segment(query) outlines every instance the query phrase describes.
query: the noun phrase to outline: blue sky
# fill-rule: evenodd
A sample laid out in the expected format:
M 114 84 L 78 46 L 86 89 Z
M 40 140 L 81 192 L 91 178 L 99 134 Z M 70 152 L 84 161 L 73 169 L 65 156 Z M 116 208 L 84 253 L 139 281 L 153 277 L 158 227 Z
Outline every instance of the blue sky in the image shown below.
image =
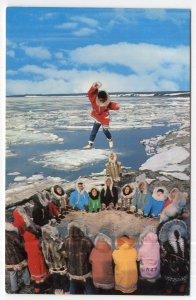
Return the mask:
M 6 51 L 7 95 L 45 93 L 77 93 L 86 92 L 91 84 L 97 80 L 102 82 L 104 88 L 110 92 L 121 91 L 177 91 L 190 89 L 190 11 L 181 9 L 136 9 L 86 8 L 36 8 L 8 7 L 7 11 L 6 30 L 7 46 Z

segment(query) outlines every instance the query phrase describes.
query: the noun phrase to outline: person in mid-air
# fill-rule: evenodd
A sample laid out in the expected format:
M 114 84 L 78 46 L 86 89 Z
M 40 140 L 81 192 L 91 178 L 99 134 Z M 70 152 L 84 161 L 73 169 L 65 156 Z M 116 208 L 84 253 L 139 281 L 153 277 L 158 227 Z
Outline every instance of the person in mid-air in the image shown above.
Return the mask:
M 91 117 L 95 120 L 90 136 L 89 140 L 87 145 L 82 148 L 85 149 L 91 149 L 95 139 L 100 126 L 102 126 L 104 134 L 105 134 L 107 139 L 108 139 L 110 149 L 111 148 L 113 148 L 113 142 L 111 134 L 108 128 L 109 128 L 109 124 L 110 120 L 109 113 L 110 110 L 119 110 L 120 106 L 116 103 L 111 101 L 109 96 L 107 92 L 102 90 L 97 90 L 103 85 L 98 81 L 92 84 L 92 86 L 88 92 L 88 96 L 93 108 L 91 113 Z

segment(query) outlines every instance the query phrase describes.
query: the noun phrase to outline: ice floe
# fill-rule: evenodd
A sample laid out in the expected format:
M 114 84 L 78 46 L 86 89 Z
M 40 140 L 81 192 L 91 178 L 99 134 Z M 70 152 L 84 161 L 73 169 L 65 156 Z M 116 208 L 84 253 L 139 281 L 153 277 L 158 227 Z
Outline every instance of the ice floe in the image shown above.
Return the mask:
M 93 122 L 90 117 L 91 105 L 87 97 L 75 95 L 77 96 L 38 96 L 34 97 L 28 96 L 28 98 L 22 97 L 8 97 L 6 103 L 6 135 L 7 145 L 19 144 L 42 143 L 63 143 L 63 138 L 57 135 L 54 131 L 59 129 L 76 130 L 89 130 Z M 179 93 L 175 96 L 169 97 L 157 97 L 153 94 L 143 93 L 134 94 L 130 93 L 125 98 L 123 94 L 113 98 L 120 103 L 120 112 L 111 111 L 111 127 L 116 130 L 132 128 L 149 128 L 153 126 L 158 126 L 174 124 L 181 125 L 187 119 L 189 119 L 190 111 L 190 98 L 186 99 L 182 94 L 182 97 L 177 97 Z M 14 155 L 8 149 L 7 156 Z M 45 104 L 47 100 L 47 107 Z
M 185 181 L 183 180 L 187 181 L 191 179 L 190 178 L 187 174 L 183 173 L 175 172 L 162 172 L 162 174 L 171 176 L 180 180 Z
M 43 165 L 45 167 L 49 167 L 54 169 L 63 170 L 71 170 L 73 171 L 79 168 L 88 164 L 93 164 L 99 162 L 99 161 L 107 159 L 110 152 L 110 150 L 97 149 L 85 150 L 76 149 L 72 149 L 70 150 L 58 150 L 49 152 L 44 154 L 39 158 L 34 159 L 36 158 L 30 159 L 32 160 L 36 163 Z
M 18 171 L 10 173 L 9 173 L 6 175 L 13 176 L 20 175 L 20 172 L 16 172 Z
M 189 157 L 189 152 L 185 149 L 182 147 L 176 146 L 170 149 L 166 150 L 165 150 L 160 153 L 156 154 L 148 159 L 140 168 L 140 170 L 144 170 L 146 169 L 154 171 L 175 171 L 179 170 L 179 164 L 185 160 Z M 187 165 L 183 166 L 180 171 L 182 171 L 185 169 Z

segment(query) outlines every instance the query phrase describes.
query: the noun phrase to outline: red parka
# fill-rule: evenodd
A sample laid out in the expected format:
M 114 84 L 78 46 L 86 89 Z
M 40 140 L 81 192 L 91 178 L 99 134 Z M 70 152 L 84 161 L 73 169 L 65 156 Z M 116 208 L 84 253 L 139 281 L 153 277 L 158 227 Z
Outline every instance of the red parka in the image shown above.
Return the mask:
M 31 274 L 31 279 L 38 283 L 43 282 L 48 276 L 48 271 L 45 264 L 43 255 L 40 249 L 40 243 L 39 241 L 34 234 L 26 230 L 23 236 L 25 242 L 24 247 L 28 257 L 27 262 L 28 260 L 28 267 Z
M 91 117 L 95 119 L 98 122 L 105 126 L 109 126 L 110 119 L 109 114 L 109 110 L 118 110 L 118 104 L 114 102 L 111 102 L 111 101 L 108 94 L 108 99 L 103 103 L 99 100 L 97 95 L 98 93 L 98 88 L 93 85 L 92 86 L 88 92 L 88 96 L 91 103 L 93 109 L 91 113 Z

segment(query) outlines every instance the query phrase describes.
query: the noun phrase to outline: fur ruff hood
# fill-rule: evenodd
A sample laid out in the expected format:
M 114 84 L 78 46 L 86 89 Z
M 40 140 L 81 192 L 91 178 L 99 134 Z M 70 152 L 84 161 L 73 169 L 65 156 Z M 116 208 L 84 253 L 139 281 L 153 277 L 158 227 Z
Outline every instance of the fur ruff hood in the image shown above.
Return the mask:
M 55 240 L 59 240 L 59 233 L 56 227 L 54 227 L 48 224 L 45 225 L 41 227 L 42 234 L 42 238 L 46 240 L 51 240 L 49 239 Z
M 146 181 L 144 180 L 140 180 L 138 183 L 138 189 L 142 183 L 143 185 L 144 183 L 144 190 L 143 194 L 145 194 L 146 195 L 148 191 L 148 185 Z
M 100 197 L 100 193 L 99 189 L 95 186 L 94 186 L 90 188 L 88 193 L 90 198 L 96 200 Z M 92 194 L 92 190 L 94 189 L 97 191 L 97 195 L 95 198 Z
M 105 180 L 104 188 L 105 192 L 107 190 L 107 186 L 106 183 L 107 179 L 110 179 L 111 181 L 111 183 L 109 187 L 112 192 L 113 185 L 113 181 L 112 177 L 107 177 Z
M 18 229 L 11 223 L 6 222 L 5 225 L 5 230 L 11 232 L 16 232 L 18 235 Z
M 112 249 L 112 239 L 106 235 L 102 233 L 98 233 L 98 234 L 95 239 L 94 242 L 95 247 L 99 241 L 103 241 L 106 242 Z
M 82 236 L 86 236 L 87 234 L 86 226 L 85 225 L 80 223 L 76 221 L 73 221 L 69 223 L 68 224 L 67 226 L 68 236 L 73 236 L 73 232 L 72 229 L 73 227 L 77 228 L 77 229 L 75 233 L 79 235 L 77 236 L 81 236 L 80 232 L 81 234 L 82 232 Z
M 101 102 L 97 96 L 96 99 L 96 104 L 100 107 L 106 107 L 110 104 L 111 100 L 109 94 L 105 91 L 104 91 L 107 95 L 107 100 L 105 102 Z
M 22 206 L 18 206 L 15 210 L 23 219 L 27 226 L 28 227 L 32 227 L 32 223 L 33 223 L 30 218 L 27 214 L 25 210 Z M 14 215 L 14 212 L 13 213 Z
M 85 189 L 85 185 L 83 181 L 81 180 L 77 180 L 75 187 L 76 191 L 80 194 L 83 194 L 86 190 Z M 79 192 L 78 185 L 79 183 L 83 183 L 83 188 L 82 192 Z
M 46 197 L 43 196 L 41 192 L 37 192 L 34 196 L 34 202 L 41 205 L 42 207 L 46 207 L 48 204 L 48 199 L 47 201 Z
M 59 194 L 55 192 L 54 187 L 54 185 L 51 189 L 51 193 L 53 197 L 57 200 L 59 200 L 66 195 L 65 194 L 65 193 L 62 187 L 61 187 L 63 191 L 63 193 L 64 194 L 60 195 Z
M 143 231 L 140 235 L 138 241 L 138 245 L 140 248 L 143 243 L 143 241 L 146 235 L 148 235 L 150 233 L 155 233 L 156 235 L 157 230 L 156 226 L 152 225 L 147 225 L 149 226 L 145 227 Z
M 122 197 L 126 199 L 133 198 L 136 192 L 136 184 L 132 183 L 128 184 L 126 184 L 122 187 L 120 197 Z M 124 193 L 125 186 L 126 187 L 129 186 L 132 191 L 128 194 L 126 196 Z
M 162 201 L 166 200 L 167 196 L 168 196 L 168 192 L 166 188 L 161 186 L 162 187 L 158 187 L 154 188 L 152 196 L 156 201 Z M 161 189 L 164 191 L 162 195 L 158 196 L 157 192 L 160 188 Z
M 112 163 L 116 163 L 117 159 L 117 157 L 116 153 L 112 152 L 109 154 L 109 162 Z M 112 160 L 111 157 L 110 158 L 111 154 L 113 154 L 114 158 Z

